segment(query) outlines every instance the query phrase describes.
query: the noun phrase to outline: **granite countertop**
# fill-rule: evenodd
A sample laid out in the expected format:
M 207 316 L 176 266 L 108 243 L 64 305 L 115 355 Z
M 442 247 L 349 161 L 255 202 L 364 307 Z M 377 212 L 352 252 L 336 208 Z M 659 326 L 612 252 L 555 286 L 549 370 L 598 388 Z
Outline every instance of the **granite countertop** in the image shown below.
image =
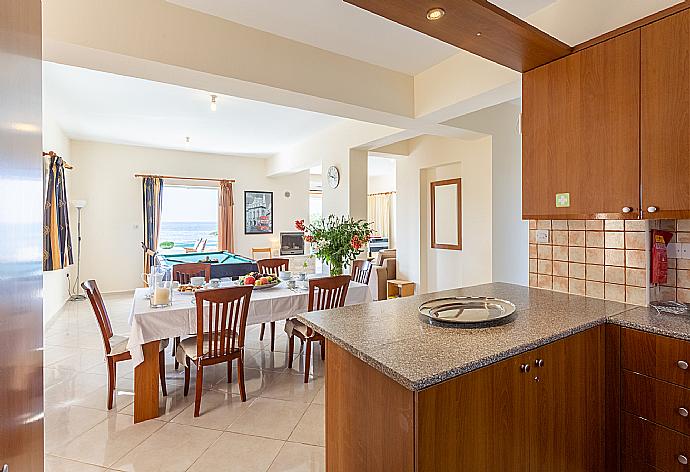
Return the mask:
M 644 309 L 620 303 L 503 283 L 493 283 L 484 285 L 346 307 L 339 309 L 308 313 L 298 316 L 307 325 L 410 390 L 417 391 L 457 376 L 587 329 L 607 322 L 610 317 Z M 422 321 L 417 309 L 422 302 L 443 296 L 485 296 L 509 300 L 517 306 L 515 321 L 496 327 L 478 329 L 445 328 L 431 325 Z M 638 314 L 630 318 L 630 323 L 644 315 Z
M 620 314 L 613 317 L 608 321 L 625 327 L 636 329 L 652 333 L 690 341 L 690 314 L 685 314 L 677 315 L 665 313 L 659 314 L 655 309 L 646 307 L 637 307 Z

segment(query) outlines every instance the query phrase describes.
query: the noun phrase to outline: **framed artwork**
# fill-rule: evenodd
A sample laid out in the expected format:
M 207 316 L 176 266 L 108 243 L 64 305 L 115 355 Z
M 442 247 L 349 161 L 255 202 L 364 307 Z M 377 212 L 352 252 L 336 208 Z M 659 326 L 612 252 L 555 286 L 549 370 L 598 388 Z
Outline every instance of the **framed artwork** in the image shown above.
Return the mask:
M 245 211 L 245 234 L 269 234 L 273 233 L 273 192 L 253 191 L 244 191 Z

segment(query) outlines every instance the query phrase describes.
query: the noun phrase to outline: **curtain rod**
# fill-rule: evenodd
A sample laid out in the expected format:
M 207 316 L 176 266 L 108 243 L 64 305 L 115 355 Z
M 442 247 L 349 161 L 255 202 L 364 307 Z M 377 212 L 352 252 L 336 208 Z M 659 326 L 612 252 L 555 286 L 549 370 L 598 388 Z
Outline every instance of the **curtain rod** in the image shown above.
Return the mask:
M 221 182 L 225 181 L 234 183 L 236 181 L 233 179 L 226 179 L 204 178 L 185 177 L 167 176 L 160 175 L 140 174 L 135 174 L 135 177 L 139 178 L 152 177 L 165 179 L 176 180 L 183 180 L 202 181 L 206 181 Z
M 368 196 L 386 195 L 395 194 L 396 194 L 396 191 L 390 191 L 388 192 L 384 192 L 368 194 Z
M 42 155 L 45 156 L 56 157 L 60 157 L 54 151 L 50 151 L 48 152 L 43 152 Z M 65 168 L 70 170 L 74 168 L 71 164 L 67 163 L 63 158 L 63 162 L 64 168 Z

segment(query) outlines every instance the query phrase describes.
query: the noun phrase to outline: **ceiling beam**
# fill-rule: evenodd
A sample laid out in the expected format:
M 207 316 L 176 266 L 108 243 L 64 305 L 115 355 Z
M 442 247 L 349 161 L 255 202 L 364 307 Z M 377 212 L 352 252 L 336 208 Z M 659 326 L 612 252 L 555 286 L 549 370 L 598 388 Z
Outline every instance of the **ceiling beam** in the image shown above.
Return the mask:
M 519 72 L 527 71 L 570 54 L 573 48 L 485 0 L 343 0 L 349 3 L 450 44 Z M 446 14 L 434 22 L 427 19 L 427 12 L 433 8 L 442 8 Z

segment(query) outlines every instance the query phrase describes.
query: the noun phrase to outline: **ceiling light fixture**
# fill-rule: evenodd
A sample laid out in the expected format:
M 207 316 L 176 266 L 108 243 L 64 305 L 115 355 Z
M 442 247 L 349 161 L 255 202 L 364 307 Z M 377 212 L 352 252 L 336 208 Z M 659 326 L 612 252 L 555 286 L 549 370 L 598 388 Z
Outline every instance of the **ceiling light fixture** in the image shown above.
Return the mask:
M 444 16 L 445 14 L 445 10 L 441 8 L 436 7 L 428 10 L 426 16 L 428 20 L 433 21 L 438 20 Z
M 211 111 L 215 112 L 217 109 L 217 95 L 212 94 L 211 97 L 211 106 L 210 104 Z

